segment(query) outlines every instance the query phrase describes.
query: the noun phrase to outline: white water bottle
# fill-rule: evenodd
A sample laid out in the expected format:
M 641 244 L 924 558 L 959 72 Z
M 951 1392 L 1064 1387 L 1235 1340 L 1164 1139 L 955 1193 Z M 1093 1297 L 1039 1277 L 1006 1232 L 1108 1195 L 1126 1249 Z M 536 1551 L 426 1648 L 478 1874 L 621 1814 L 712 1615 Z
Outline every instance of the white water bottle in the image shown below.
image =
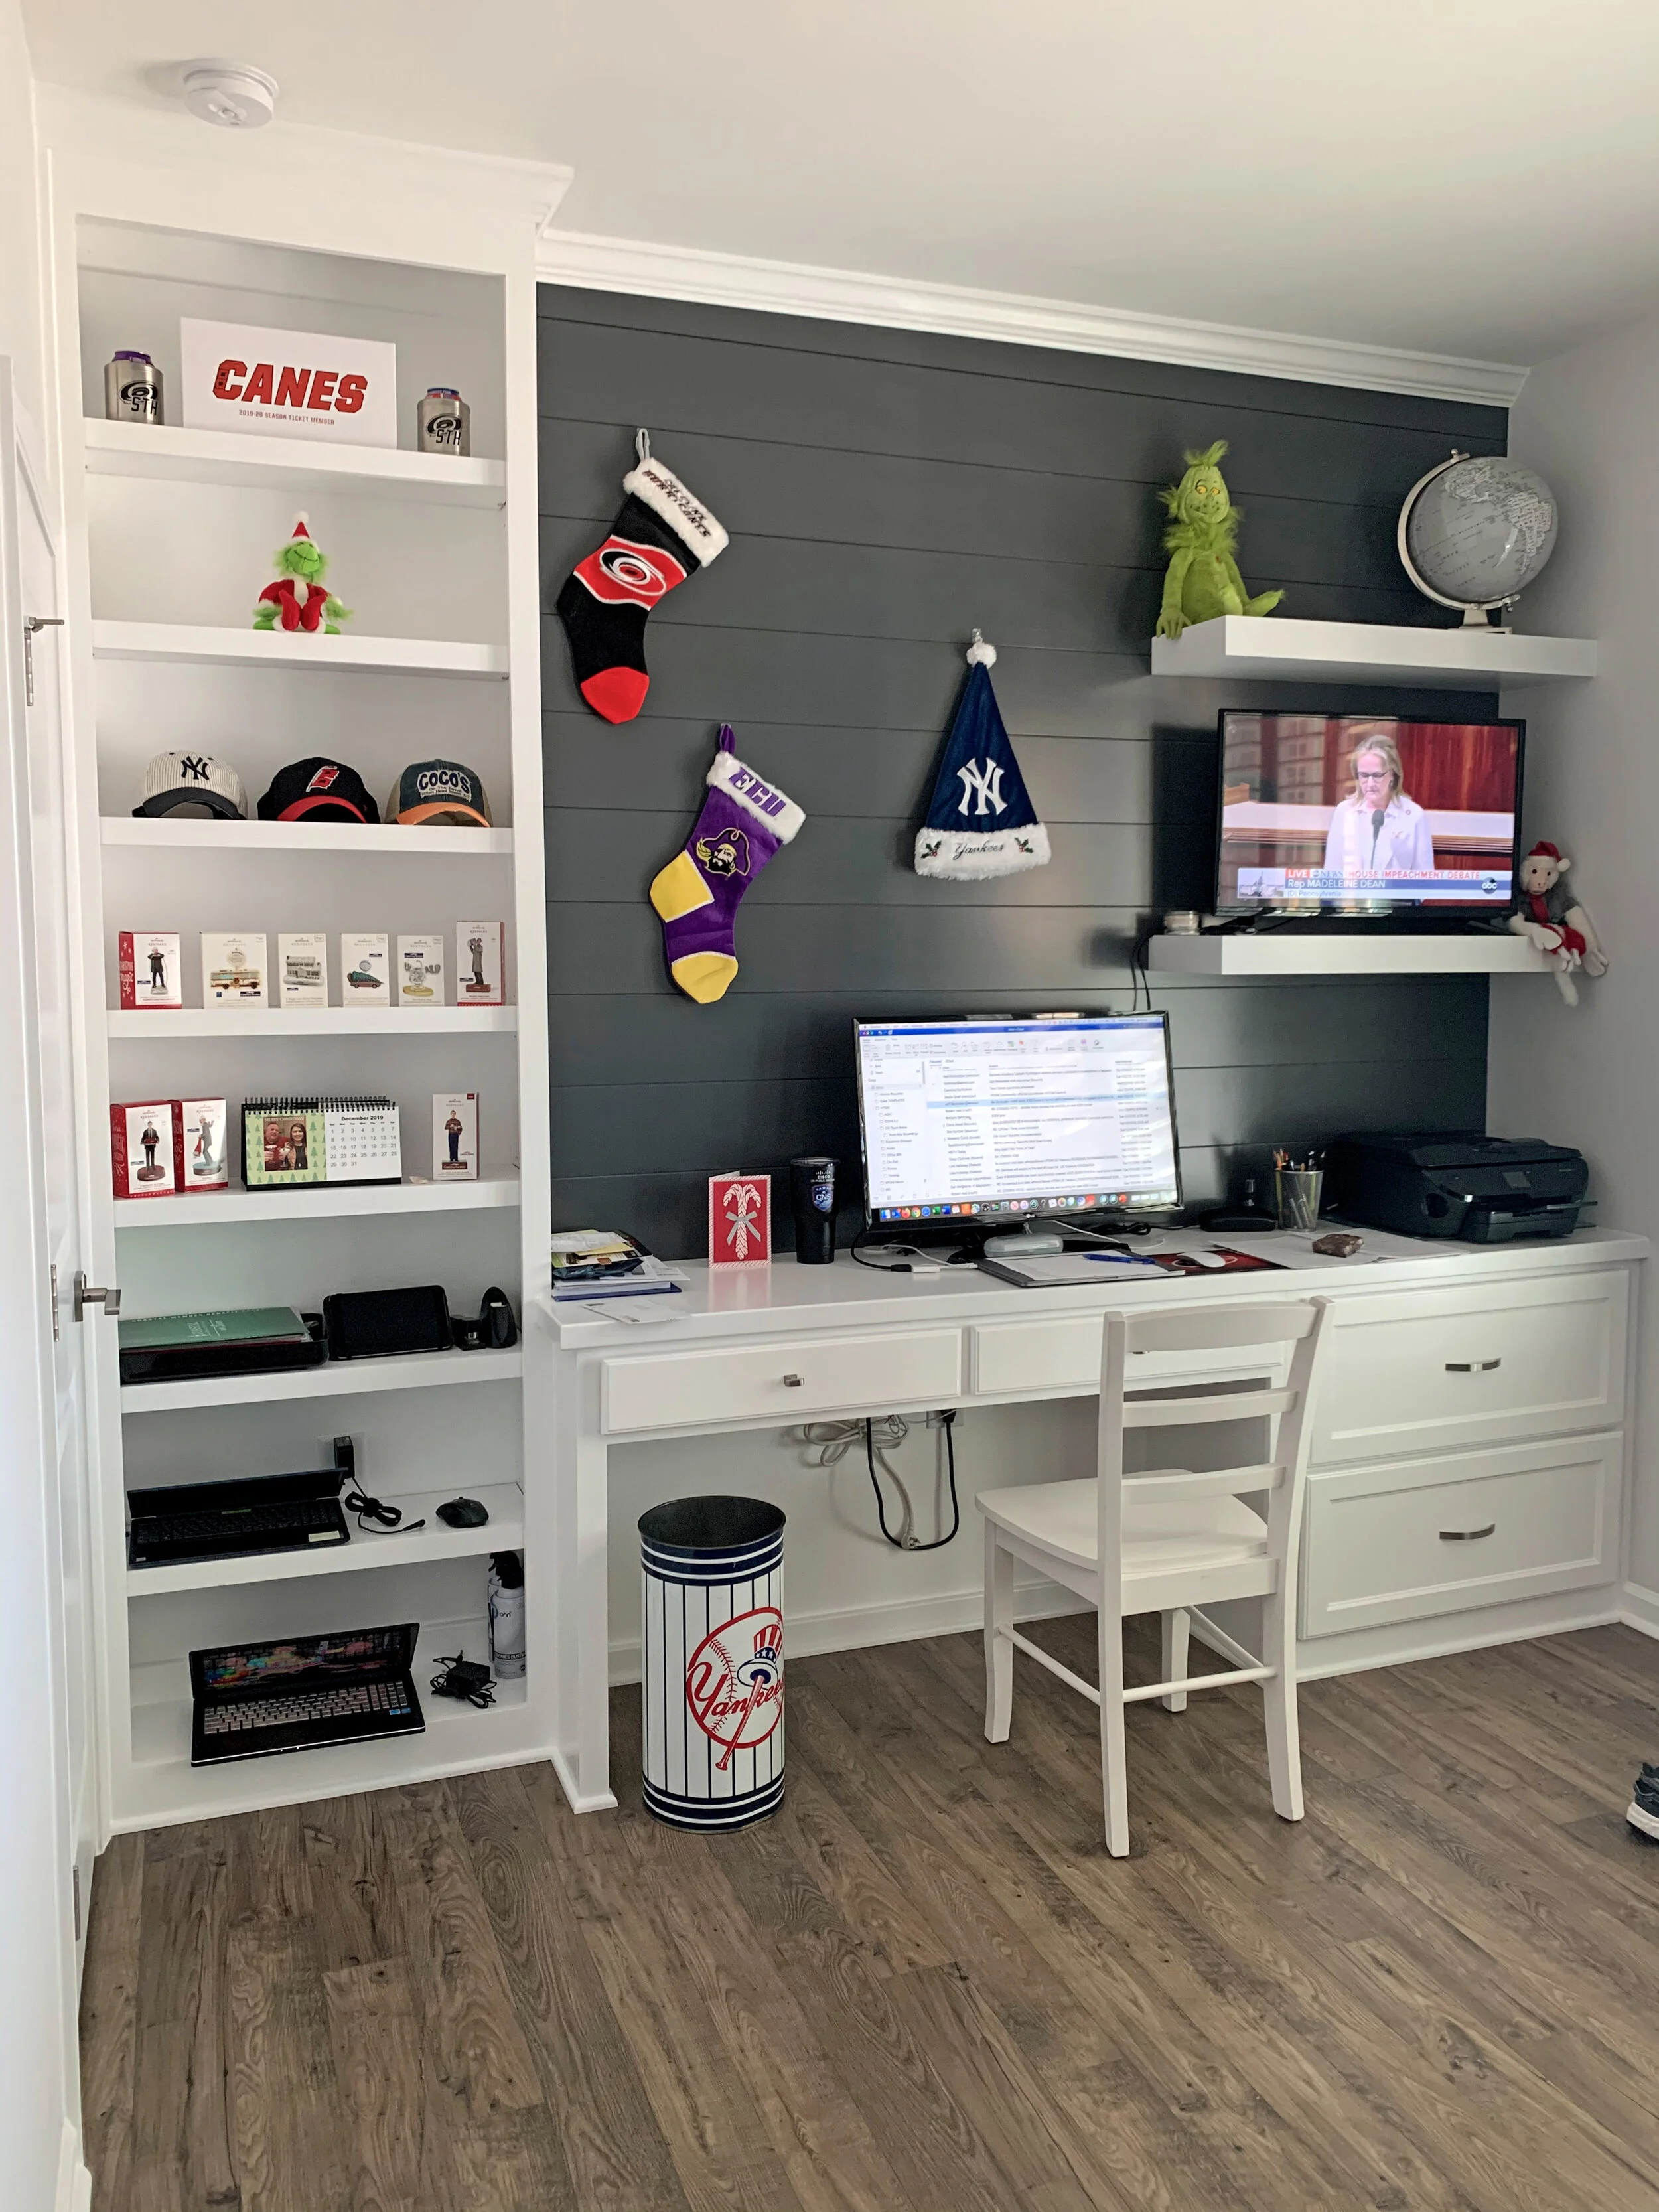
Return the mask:
M 526 1613 L 522 1555 L 513 1551 L 492 1554 L 488 1577 L 488 1601 L 491 1667 L 499 1680 L 522 1679 L 526 1673 Z

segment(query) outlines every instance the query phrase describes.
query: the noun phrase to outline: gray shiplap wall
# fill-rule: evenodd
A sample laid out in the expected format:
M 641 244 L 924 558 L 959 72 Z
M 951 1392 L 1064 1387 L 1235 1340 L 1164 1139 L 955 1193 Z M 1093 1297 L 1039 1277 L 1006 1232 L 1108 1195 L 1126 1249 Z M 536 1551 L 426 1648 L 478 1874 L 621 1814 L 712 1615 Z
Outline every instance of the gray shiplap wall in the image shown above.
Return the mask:
M 1224 703 L 1484 713 L 1484 696 L 1155 684 L 1146 659 L 1162 574 L 1156 487 L 1179 471 L 1182 447 L 1226 436 L 1249 586 L 1285 585 L 1287 614 L 1424 623 L 1434 611 L 1401 584 L 1394 524 L 1404 491 L 1448 450 L 1503 451 L 1504 415 L 1475 406 L 544 286 L 540 295 L 541 523 L 555 1221 L 635 1228 L 667 1255 L 704 1250 L 704 1178 L 720 1168 L 776 1169 L 794 1152 L 832 1151 L 858 1176 L 848 1030 L 852 1018 L 1128 1004 L 1127 953 L 1141 915 L 1209 896 L 1215 714 Z M 1480 1123 L 1485 1107 L 1486 984 L 1476 979 L 1155 986 L 1170 1016 L 1188 1196 L 1210 1199 L 1265 1147 L 1359 1125 Z M 663 603 L 647 632 L 652 690 L 638 720 L 613 730 L 580 704 L 552 600 L 615 515 L 636 425 L 732 532 L 730 550 Z M 805 807 L 807 824 L 748 894 L 738 920 L 738 975 L 721 1004 L 698 1008 L 667 982 L 646 885 L 690 828 L 720 720 L 733 723 L 741 755 Z M 908 860 L 975 623 L 998 647 L 997 696 L 1054 854 L 1048 868 L 990 884 L 922 883 Z

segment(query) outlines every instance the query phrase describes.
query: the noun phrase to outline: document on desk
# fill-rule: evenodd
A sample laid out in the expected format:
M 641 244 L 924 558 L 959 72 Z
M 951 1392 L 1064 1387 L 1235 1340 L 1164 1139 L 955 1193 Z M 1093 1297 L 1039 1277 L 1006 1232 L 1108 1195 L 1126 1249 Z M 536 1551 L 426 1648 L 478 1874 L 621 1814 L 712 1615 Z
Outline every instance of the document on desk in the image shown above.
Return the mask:
M 1220 1246 L 1207 1249 L 1201 1257 L 1179 1250 L 1146 1255 L 1093 1251 L 1014 1260 L 987 1258 L 979 1262 L 983 1270 L 1019 1287 L 1049 1287 L 1108 1284 L 1115 1290 L 1175 1279 L 1220 1280 L 1229 1274 L 1283 1270 L 1284 1262 Z

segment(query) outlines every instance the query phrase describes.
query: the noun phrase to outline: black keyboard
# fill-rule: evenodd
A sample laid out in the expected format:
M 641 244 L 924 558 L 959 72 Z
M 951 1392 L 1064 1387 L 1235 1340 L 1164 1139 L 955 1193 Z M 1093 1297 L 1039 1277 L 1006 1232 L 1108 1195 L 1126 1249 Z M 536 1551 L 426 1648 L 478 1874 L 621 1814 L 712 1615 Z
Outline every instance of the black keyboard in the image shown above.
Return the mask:
M 135 1517 L 131 1525 L 131 1547 L 135 1564 L 154 1563 L 167 1556 L 198 1557 L 223 1551 L 258 1551 L 348 1539 L 337 1503 L 331 1499 L 257 1505 L 238 1510 L 221 1509 Z
M 383 1713 L 393 1718 L 409 1716 L 411 1707 L 406 1692 L 400 1683 L 378 1681 L 205 1707 L 203 1713 L 203 1730 L 205 1736 L 258 1730 L 350 1716 Z

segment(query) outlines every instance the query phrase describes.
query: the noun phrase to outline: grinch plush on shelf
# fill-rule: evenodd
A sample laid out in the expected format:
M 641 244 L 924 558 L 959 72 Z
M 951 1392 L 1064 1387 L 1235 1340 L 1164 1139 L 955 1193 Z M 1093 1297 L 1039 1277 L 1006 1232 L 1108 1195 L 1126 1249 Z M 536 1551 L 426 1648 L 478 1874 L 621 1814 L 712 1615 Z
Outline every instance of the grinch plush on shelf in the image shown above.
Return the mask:
M 351 611 L 327 591 L 323 581 L 329 562 L 310 537 L 306 514 L 298 514 L 290 539 L 273 556 L 279 579 L 262 591 L 252 619 L 257 630 L 338 634 L 340 621 L 351 619 Z
M 1170 555 L 1155 634 L 1159 638 L 1178 639 L 1187 627 L 1224 616 L 1267 616 L 1285 596 L 1279 588 L 1248 596 L 1235 556 L 1238 518 L 1218 464 L 1228 450 L 1226 441 L 1218 441 L 1206 450 L 1185 453 L 1186 470 L 1179 482 L 1158 495 L 1172 519 L 1164 533 L 1164 547 Z

